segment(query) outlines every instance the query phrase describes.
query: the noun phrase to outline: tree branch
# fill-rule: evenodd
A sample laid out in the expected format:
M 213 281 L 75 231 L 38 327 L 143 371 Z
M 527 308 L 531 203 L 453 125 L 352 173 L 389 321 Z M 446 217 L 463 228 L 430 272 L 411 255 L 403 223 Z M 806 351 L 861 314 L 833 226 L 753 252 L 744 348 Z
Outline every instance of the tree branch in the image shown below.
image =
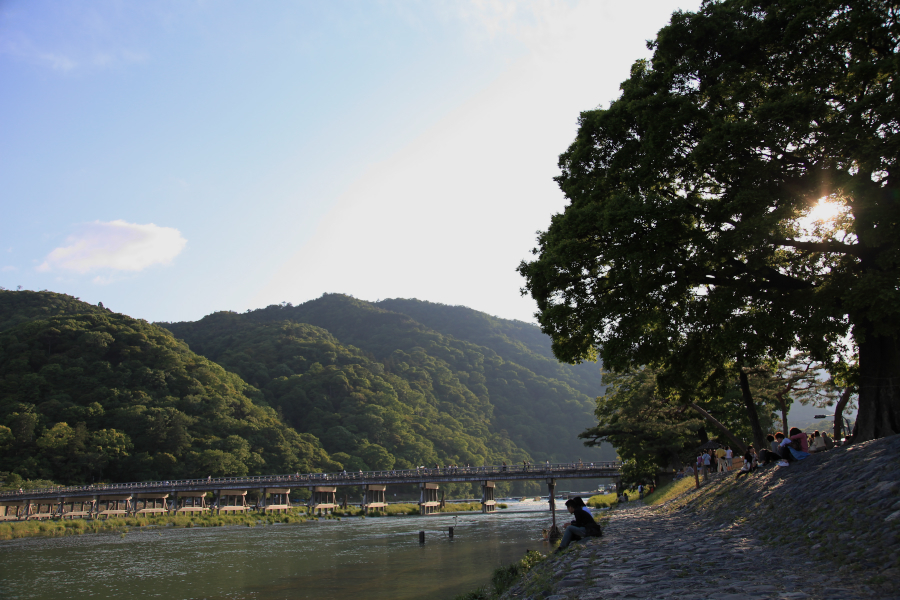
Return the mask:
M 858 245 L 850 245 L 841 243 L 833 240 L 818 242 L 796 240 L 785 238 L 777 238 L 771 240 L 772 244 L 783 246 L 792 247 L 801 250 L 828 252 L 852 255 L 861 258 L 864 253 L 865 249 Z
M 690 402 L 689 406 L 699 413 L 701 416 L 724 433 L 739 451 L 743 455 L 746 451 L 746 447 L 728 428 L 706 411 L 694 402 Z

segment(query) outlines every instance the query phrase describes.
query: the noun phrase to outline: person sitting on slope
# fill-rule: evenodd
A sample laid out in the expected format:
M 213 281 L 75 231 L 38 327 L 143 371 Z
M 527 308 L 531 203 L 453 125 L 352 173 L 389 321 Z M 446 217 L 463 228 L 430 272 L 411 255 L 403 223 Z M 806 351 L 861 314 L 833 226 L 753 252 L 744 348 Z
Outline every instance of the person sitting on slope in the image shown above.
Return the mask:
M 600 527 L 588 513 L 584 509 L 584 502 L 579 498 L 571 498 L 564 503 L 569 513 L 573 514 L 575 518 L 567 527 L 557 552 L 564 550 L 572 541 L 582 539 L 586 537 L 602 536 L 602 532 Z

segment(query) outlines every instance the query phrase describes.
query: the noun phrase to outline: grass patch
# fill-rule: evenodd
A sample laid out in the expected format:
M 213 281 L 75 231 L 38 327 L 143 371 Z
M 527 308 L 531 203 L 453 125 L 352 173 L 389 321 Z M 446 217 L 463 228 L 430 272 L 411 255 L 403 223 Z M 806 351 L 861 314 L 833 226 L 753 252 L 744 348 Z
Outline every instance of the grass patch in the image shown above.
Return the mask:
M 610 493 L 608 494 L 596 495 L 591 497 L 586 501 L 586 505 L 592 508 L 596 508 L 613 507 L 618 503 L 618 499 L 615 493 Z M 638 499 L 639 495 L 637 491 L 626 491 L 625 494 L 629 501 Z
M 174 526 L 183 528 L 204 527 L 214 527 L 232 525 L 254 526 L 258 524 L 266 525 L 278 523 L 288 524 L 305 522 L 308 518 L 302 510 L 295 510 L 284 513 L 257 514 L 248 512 L 241 514 L 217 515 L 208 513 L 200 515 L 174 515 L 97 519 L 79 519 L 63 520 L 59 519 L 36 521 L 4 522 L 0 524 L 0 540 L 8 540 L 29 537 L 55 537 L 88 533 L 115 532 L 127 532 L 133 528 Z
M 662 504 L 694 488 L 696 483 L 693 478 L 684 477 L 676 481 L 665 483 L 656 488 L 652 494 L 645 496 L 644 503 L 653 506 Z
M 100 519 L 60 519 L 0 522 L 0 541 L 30 537 L 55 537 L 88 533 L 113 532 L 125 532 L 131 528 L 171 526 L 185 528 L 231 526 L 247 526 L 302 523 L 308 520 L 319 520 L 315 516 L 307 514 L 305 508 L 296 508 L 288 512 L 263 514 L 250 511 L 237 514 L 223 514 L 205 513 L 198 515 L 163 515 Z M 390 504 L 380 511 L 371 511 L 369 516 L 419 515 L 419 508 L 417 503 Z M 480 502 L 448 503 L 439 512 L 481 511 Z M 343 517 L 364 516 L 363 510 L 358 507 L 349 507 L 321 517 L 330 520 L 339 520 Z

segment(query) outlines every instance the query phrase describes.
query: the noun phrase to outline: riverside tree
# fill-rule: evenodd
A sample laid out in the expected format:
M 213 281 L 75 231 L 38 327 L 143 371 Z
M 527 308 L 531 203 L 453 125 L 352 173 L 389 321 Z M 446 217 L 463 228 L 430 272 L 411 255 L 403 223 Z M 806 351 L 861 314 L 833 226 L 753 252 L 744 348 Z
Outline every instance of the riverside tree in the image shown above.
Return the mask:
M 847 350 L 840 345 L 849 336 L 858 351 L 859 411 L 854 439 L 865 440 L 900 432 L 900 264 L 900 185 L 897 168 L 900 128 L 896 82 L 900 20 L 896 3 L 881 1 L 706 1 L 697 12 L 677 12 L 650 45 L 653 60 L 636 62 L 619 98 L 607 108 L 581 113 L 577 138 L 560 159 L 559 185 L 571 203 L 538 238 L 537 259 L 520 265 L 528 293 L 538 302 L 540 326 L 554 339 L 554 353 L 572 363 L 600 355 L 607 367 L 617 369 L 663 361 L 689 377 L 693 363 L 707 370 L 715 360 L 731 359 L 740 371 L 764 360 L 780 360 L 796 347 L 827 363 Z M 832 207 L 833 219 L 814 221 L 816 207 Z

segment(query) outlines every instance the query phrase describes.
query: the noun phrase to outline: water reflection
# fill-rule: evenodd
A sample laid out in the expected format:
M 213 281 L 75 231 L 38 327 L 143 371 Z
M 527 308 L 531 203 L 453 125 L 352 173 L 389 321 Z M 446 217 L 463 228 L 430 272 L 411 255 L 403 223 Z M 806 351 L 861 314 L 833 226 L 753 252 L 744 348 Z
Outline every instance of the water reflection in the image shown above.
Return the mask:
M 548 550 L 540 535 L 550 518 L 546 511 L 529 512 L 547 505 L 512 505 L 510 510 L 491 515 L 467 513 L 456 516 L 371 518 L 288 525 L 212 528 L 134 530 L 123 537 L 116 533 L 62 538 L 18 540 L 0 543 L 0 587 L 5 598 L 27 599 L 58 598 L 139 598 L 256 599 L 365 597 L 369 599 L 448 598 L 486 583 L 495 567 L 519 559 L 527 549 Z M 418 544 L 419 530 L 426 530 L 426 544 Z M 455 538 L 449 539 L 448 527 L 455 526 Z

